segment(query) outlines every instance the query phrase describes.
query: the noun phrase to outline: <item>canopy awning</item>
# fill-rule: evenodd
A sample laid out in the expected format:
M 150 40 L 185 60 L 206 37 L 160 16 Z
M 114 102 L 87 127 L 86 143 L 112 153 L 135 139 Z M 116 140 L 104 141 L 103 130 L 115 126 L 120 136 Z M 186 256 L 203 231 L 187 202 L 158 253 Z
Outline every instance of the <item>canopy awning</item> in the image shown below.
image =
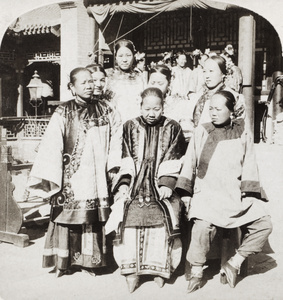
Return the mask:
M 29 12 L 21 16 L 14 22 L 9 26 L 9 30 L 16 34 L 29 35 L 34 35 L 39 34 L 52 33 L 57 36 L 60 36 L 60 29 L 61 17 L 60 8 L 58 4 L 53 4 L 36 9 Z
M 101 4 L 101 1 L 94 0 L 95 5 L 91 5 L 92 1 L 88 1 L 88 12 L 91 13 L 99 24 L 102 24 L 108 15 L 112 15 L 115 13 L 142 13 L 151 14 L 164 11 L 165 12 L 177 10 L 182 8 L 186 8 L 193 7 L 205 9 L 213 8 L 215 9 L 226 10 L 228 6 L 232 6 L 224 3 L 208 0 L 161 0 L 135 1 L 121 1 L 117 3 L 113 3 L 112 1 L 103 1 L 108 3 L 104 4 Z

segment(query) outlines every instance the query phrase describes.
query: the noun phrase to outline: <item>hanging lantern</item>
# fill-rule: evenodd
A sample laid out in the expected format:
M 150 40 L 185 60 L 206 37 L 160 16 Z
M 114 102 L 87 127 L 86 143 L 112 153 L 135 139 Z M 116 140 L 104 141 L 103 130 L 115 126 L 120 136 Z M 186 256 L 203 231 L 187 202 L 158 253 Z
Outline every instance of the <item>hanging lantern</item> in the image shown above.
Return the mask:
M 39 107 L 42 103 L 42 98 L 41 100 L 42 94 L 43 84 L 37 71 L 34 71 L 34 76 L 33 74 L 32 78 L 27 86 L 28 90 L 29 88 L 30 98 L 30 103 L 35 109 L 35 114 L 37 117 L 37 107 Z
M 27 86 L 28 89 L 29 87 L 30 99 L 31 100 L 40 100 L 41 98 L 43 86 L 43 84 L 37 71 L 35 71 L 33 76 L 32 77 L 32 78 Z

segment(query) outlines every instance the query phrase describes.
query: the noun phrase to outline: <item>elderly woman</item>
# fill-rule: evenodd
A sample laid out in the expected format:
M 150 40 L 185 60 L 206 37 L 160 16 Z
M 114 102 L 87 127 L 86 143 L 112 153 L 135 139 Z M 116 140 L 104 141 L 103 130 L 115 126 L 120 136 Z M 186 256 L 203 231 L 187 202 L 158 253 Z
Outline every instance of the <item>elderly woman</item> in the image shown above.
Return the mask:
M 202 287 L 203 269 L 211 244 L 216 234 L 216 228 L 235 228 L 240 227 L 243 233 L 242 243 L 237 250 L 235 255 L 222 265 L 221 273 L 231 287 L 235 287 L 237 277 L 242 263 L 248 256 L 261 251 L 272 229 L 271 219 L 265 209 L 266 196 L 260 184 L 258 171 L 251 133 L 245 127 L 244 119 L 231 119 L 236 101 L 231 92 L 222 90 L 215 93 L 210 100 L 209 111 L 212 122 L 202 124 L 196 129 L 187 149 L 182 170 L 175 187 L 188 209 L 188 218 L 194 222 L 191 235 L 191 239 L 187 255 L 187 260 L 191 266 L 191 272 L 188 287 L 188 294 Z
M 122 126 L 119 114 L 110 106 L 108 102 L 103 100 L 103 88 L 105 84 L 105 73 L 102 67 L 94 66 L 92 75 L 87 68 L 77 68 L 71 71 L 69 87 L 75 98 L 60 105 L 52 116 L 42 141 L 30 175 L 28 186 L 30 191 L 34 194 L 44 198 L 51 197 L 51 207 L 50 220 L 45 243 L 43 261 L 43 267 L 55 267 L 56 277 L 61 276 L 75 267 L 90 271 L 94 268 L 106 266 L 106 241 L 103 229 L 109 213 L 109 184 L 120 166 Z
M 201 90 L 195 94 L 191 94 L 190 99 L 195 102 L 195 107 L 191 118 L 195 128 L 200 124 L 210 122 L 209 110 L 210 100 L 213 95 L 218 91 L 223 90 L 227 90 L 233 93 L 236 100 L 234 115 L 238 118 L 240 117 L 244 117 L 244 112 L 245 108 L 244 97 L 225 85 L 226 75 L 227 75 L 226 62 L 224 58 L 220 56 L 212 56 L 205 61 L 203 70 L 205 82 L 205 84 Z
M 142 73 L 134 72 L 134 56 L 136 51 L 134 45 L 131 41 L 127 40 L 119 40 L 115 45 L 115 58 L 117 66 L 113 69 L 107 70 L 108 76 L 107 86 L 107 90 L 112 92 L 113 95 L 111 101 L 117 109 L 121 115 L 123 123 L 132 118 L 139 116 L 140 108 L 140 94 L 144 88 L 144 82 Z

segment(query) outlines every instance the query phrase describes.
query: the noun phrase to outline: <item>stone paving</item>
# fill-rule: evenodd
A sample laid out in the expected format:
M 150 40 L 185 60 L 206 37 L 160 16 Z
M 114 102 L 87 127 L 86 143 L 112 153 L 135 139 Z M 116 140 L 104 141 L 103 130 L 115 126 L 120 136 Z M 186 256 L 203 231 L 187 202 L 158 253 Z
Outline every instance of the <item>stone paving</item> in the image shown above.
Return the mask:
M 74 299 L 123 300 L 132 299 L 137 300 L 141 299 L 156 300 L 186 299 L 221 300 L 283 300 L 283 217 L 283 146 L 263 144 L 257 144 L 256 147 L 258 163 L 263 185 L 270 199 L 267 205 L 272 217 L 274 229 L 262 253 L 249 258 L 248 271 L 248 276 L 240 279 L 237 285 L 234 289 L 220 283 L 220 277 L 215 268 L 206 271 L 207 281 L 203 288 L 191 294 L 186 294 L 187 283 L 181 271 L 161 289 L 152 281 L 145 279 L 132 295 L 128 293 L 126 282 L 117 269 L 95 276 L 83 272 L 79 272 L 56 279 L 53 274 L 49 273 L 50 269 L 41 269 L 41 263 L 44 241 L 45 227 L 41 226 L 27 230 L 31 240 L 29 247 L 21 248 L 5 243 L 0 243 L 0 297 L 4 300 L 55 300 Z

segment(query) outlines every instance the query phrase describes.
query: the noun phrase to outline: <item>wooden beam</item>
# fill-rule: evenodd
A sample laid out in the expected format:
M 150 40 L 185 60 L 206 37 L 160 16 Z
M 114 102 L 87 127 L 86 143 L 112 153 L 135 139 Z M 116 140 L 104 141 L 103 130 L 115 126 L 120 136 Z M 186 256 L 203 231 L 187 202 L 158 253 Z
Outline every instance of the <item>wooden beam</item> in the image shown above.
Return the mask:
M 8 232 L 0 231 L 0 241 L 3 242 L 11 243 L 12 244 L 19 247 L 25 247 L 29 245 L 29 237 L 27 234 L 23 234 Z
M 255 28 L 256 26 L 254 18 L 251 14 L 243 14 L 239 20 L 239 48 L 238 65 L 242 72 L 243 78 L 243 94 L 245 98 L 246 108 L 246 121 L 252 133 L 254 133 L 254 113 L 255 109 L 254 100 L 254 77 L 255 55 Z

